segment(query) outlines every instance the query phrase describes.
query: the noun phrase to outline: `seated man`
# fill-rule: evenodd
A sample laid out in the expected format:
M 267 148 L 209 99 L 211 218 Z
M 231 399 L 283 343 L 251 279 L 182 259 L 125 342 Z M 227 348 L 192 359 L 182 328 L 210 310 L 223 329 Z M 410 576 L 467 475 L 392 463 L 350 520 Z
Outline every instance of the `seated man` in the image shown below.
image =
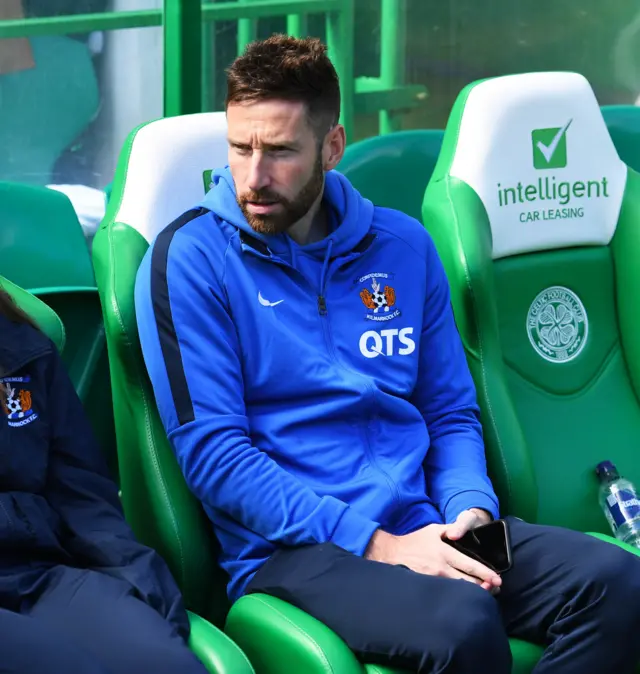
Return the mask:
M 164 424 L 188 484 L 208 513 L 222 547 L 221 563 L 230 575 L 229 595 L 233 601 L 245 593 L 264 592 L 291 602 L 332 628 L 363 661 L 406 667 L 409 671 L 508 674 L 512 665 L 508 635 L 548 646 L 535 673 L 632 672 L 640 654 L 640 559 L 615 546 L 576 532 L 509 519 L 514 567 L 502 577 L 443 542 L 499 516 L 498 502 L 487 473 L 476 395 L 450 305 L 447 279 L 431 239 L 420 223 L 394 210 L 373 207 L 335 169 L 344 153 L 345 135 L 339 119 L 340 93 L 337 75 L 319 41 L 277 36 L 252 44 L 229 68 L 227 104 L 230 167 L 214 172 L 213 187 L 202 204 L 181 216 L 161 233 L 146 256 L 138 276 L 136 300 L 142 346 Z

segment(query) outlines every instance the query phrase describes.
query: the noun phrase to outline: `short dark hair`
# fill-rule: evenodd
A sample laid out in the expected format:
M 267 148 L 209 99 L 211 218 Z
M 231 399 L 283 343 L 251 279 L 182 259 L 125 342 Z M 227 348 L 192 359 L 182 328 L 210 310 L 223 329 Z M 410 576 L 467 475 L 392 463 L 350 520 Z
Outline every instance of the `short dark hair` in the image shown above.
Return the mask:
M 338 122 L 340 114 L 340 88 L 338 75 L 327 53 L 326 46 L 317 38 L 300 39 L 281 34 L 276 34 L 265 40 L 248 44 L 243 54 L 236 59 L 227 70 L 227 92 L 225 109 L 232 103 L 252 102 L 281 99 L 299 102 L 306 104 L 310 124 L 321 138 Z

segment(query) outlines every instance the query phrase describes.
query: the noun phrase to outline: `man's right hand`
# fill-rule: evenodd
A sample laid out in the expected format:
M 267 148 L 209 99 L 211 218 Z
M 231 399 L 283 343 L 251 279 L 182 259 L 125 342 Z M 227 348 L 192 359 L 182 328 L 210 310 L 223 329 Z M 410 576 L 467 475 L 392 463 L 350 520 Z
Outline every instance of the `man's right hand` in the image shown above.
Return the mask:
M 465 580 L 479 585 L 485 589 L 495 593 L 502 583 L 500 576 L 484 565 L 456 550 L 442 540 L 448 525 L 431 524 L 414 532 L 401 536 L 396 536 L 378 529 L 373 535 L 365 552 L 365 558 L 376 561 L 397 565 L 403 565 L 421 574 Z

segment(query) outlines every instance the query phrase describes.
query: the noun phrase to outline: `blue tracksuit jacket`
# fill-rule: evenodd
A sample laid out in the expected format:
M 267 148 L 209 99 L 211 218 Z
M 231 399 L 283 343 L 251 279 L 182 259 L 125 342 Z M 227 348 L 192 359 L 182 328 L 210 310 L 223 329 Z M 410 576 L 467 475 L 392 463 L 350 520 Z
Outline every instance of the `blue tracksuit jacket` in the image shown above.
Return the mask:
M 451 309 L 447 281 L 432 240 L 420 223 L 397 211 L 372 206 L 336 171 L 326 174 L 325 203 L 335 223 L 327 239 L 300 247 L 286 235 L 263 236 L 251 229 L 238 206 L 229 169 L 215 171 L 212 188 L 201 205 L 184 214 L 157 236 L 140 267 L 136 288 L 136 308 L 143 352 L 164 424 L 189 487 L 203 504 L 222 546 L 221 563 L 230 575 L 229 595 L 234 600 L 275 547 L 331 542 L 361 555 L 377 526 L 398 535 L 433 522 L 453 521 L 464 508 L 481 507 L 498 516 L 498 502 L 487 474 L 475 392 Z

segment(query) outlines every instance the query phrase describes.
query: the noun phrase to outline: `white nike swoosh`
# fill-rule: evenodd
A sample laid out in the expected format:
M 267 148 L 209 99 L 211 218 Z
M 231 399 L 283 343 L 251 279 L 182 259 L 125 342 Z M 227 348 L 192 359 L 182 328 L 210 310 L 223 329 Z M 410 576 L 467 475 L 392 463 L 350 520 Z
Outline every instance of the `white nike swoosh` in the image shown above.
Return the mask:
M 561 128 L 560 128 L 548 146 L 538 140 L 537 146 L 538 148 L 545 158 L 548 164 L 549 163 L 554 154 L 559 143 L 572 121 L 571 119 Z
M 276 306 L 284 301 L 285 300 L 280 300 L 275 302 L 271 302 L 265 299 L 261 294 L 259 291 L 258 295 L 258 299 L 261 305 L 269 307 L 273 307 Z

